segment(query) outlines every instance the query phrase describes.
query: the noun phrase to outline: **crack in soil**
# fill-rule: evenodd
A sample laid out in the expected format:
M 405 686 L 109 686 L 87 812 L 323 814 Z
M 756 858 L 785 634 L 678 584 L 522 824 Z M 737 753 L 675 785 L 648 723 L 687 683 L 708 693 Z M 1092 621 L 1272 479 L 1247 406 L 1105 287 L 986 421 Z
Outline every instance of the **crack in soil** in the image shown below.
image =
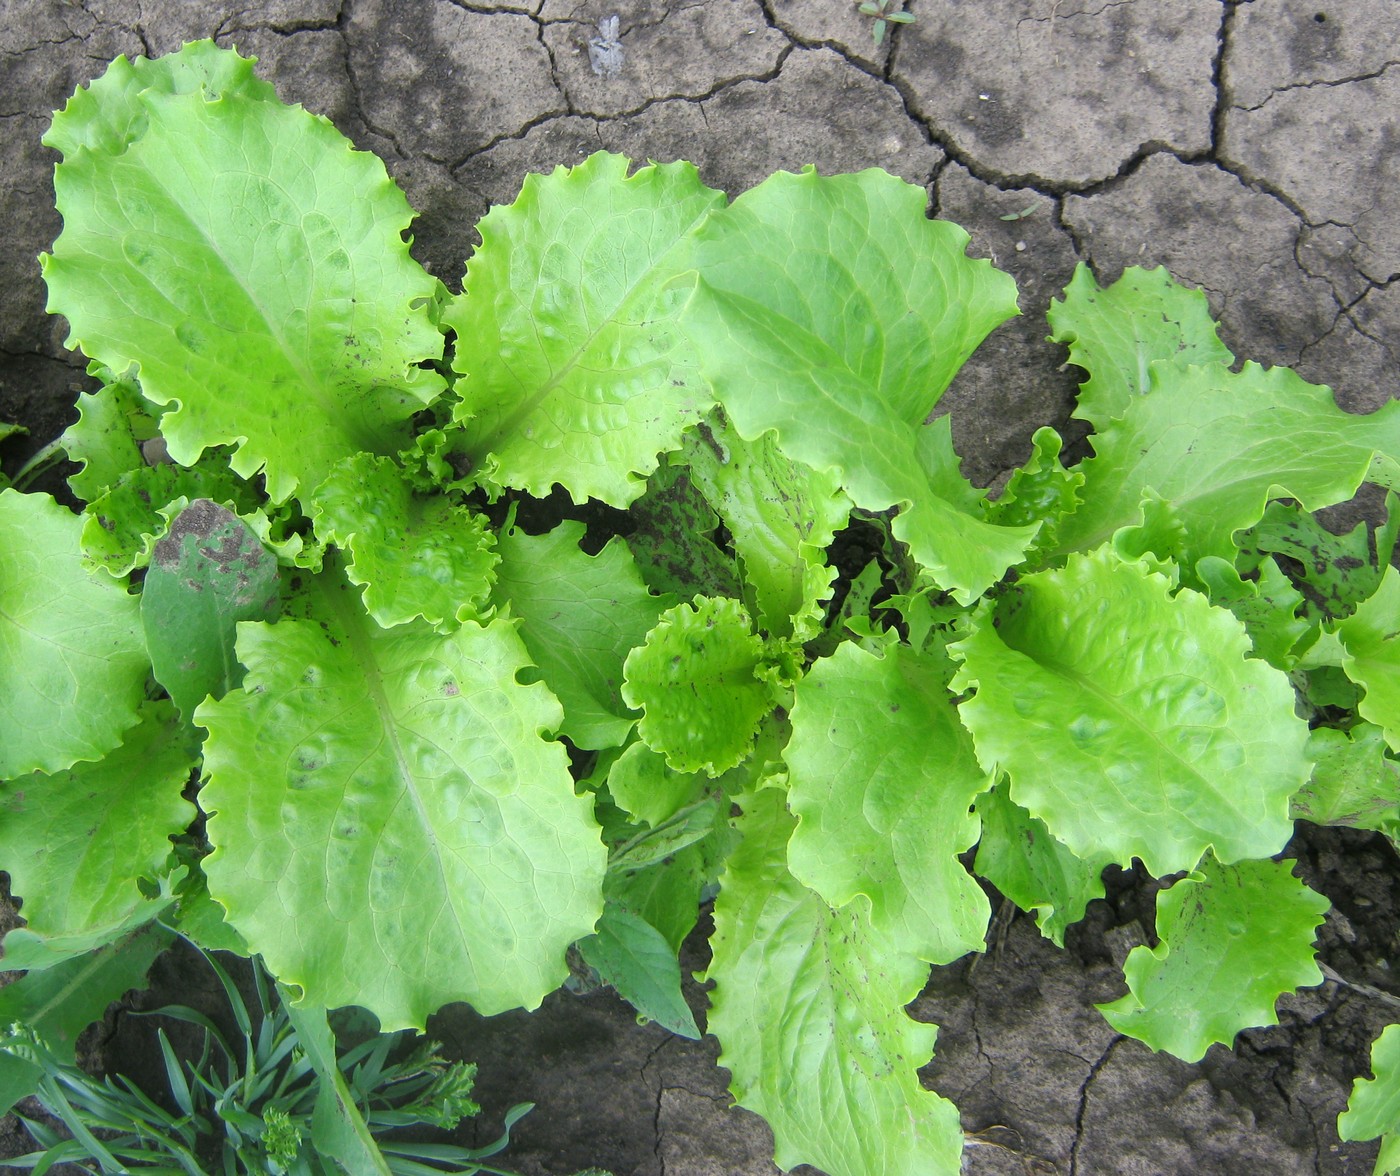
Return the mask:
M 1289 84 L 1273 89 L 1262 101 L 1252 106 L 1246 106 L 1235 103 L 1231 104 L 1233 109 L 1251 113 L 1261 109 L 1279 95 L 1302 89 L 1331 88 L 1377 79 L 1393 68 L 1400 65 L 1400 60 L 1386 62 L 1377 69 L 1364 73 L 1333 79 L 1317 79 Z
M 1091 1088 L 1100 1073 L 1107 1064 L 1120 1043 L 1129 1039 L 1118 1033 L 1108 1044 L 1098 1059 L 1091 1064 L 1090 1069 L 1079 1089 L 1077 1107 L 1074 1125 L 1074 1141 L 1071 1147 L 1069 1176 L 1078 1176 L 1078 1155 L 1084 1136 L 1084 1125 Z

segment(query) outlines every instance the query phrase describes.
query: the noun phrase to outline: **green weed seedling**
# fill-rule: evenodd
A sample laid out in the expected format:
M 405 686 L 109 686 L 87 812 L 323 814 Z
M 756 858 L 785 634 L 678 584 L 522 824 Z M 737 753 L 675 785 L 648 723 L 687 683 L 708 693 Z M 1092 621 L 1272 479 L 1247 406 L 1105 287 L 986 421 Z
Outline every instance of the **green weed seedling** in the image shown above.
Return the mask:
M 57 1052 L 140 977 L 175 929 L 203 946 L 256 955 L 296 1003 L 284 1006 L 330 1098 L 339 1074 L 324 1010 L 357 1005 L 397 1032 L 460 1000 L 486 1015 L 538 1004 L 575 973 L 613 986 L 647 1020 L 694 1039 L 702 1030 L 682 991 L 678 950 L 714 898 L 707 1018 L 736 1099 L 771 1123 L 777 1162 L 845 1176 L 953 1176 L 964 1152 L 957 1107 L 919 1084 L 937 1032 L 904 1012 L 936 966 L 983 949 L 990 913 L 980 874 L 1060 944 L 1116 862 L 1161 878 L 1155 945 L 1127 956 L 1124 996 L 1100 1010 L 1118 1031 L 1188 1061 L 1276 1017 L 1279 994 L 1321 982 L 1313 936 L 1329 905 L 1278 858 L 1299 820 L 1400 832 L 1400 574 L 1390 567 L 1400 516 L 1335 537 L 1315 517 L 1368 482 L 1400 486 L 1400 402 L 1358 417 L 1288 369 L 1239 362 L 1221 342 L 1202 293 L 1137 268 L 1105 287 L 1082 266 L 1049 312 L 1051 332 L 1085 374 L 1075 414 L 1090 427 L 1093 457 L 1068 465 L 1050 427 L 994 499 L 964 478 L 946 415 L 926 423 L 966 358 L 1018 308 L 1013 279 L 967 254 L 964 230 L 926 217 L 926 193 L 883 172 L 775 174 L 731 201 L 684 162 L 640 167 L 609 153 L 526 180 L 516 201 L 488 212 L 457 294 L 422 269 L 404 241 L 414 212 L 375 156 L 355 151 L 328 121 L 283 103 L 237 54 L 201 42 L 157 61 L 119 59 L 53 120 L 62 233 L 42 263 L 50 300 L 99 381 L 63 440 L 82 514 L 12 488 L 0 494 L 0 856 L 29 925 L 6 937 L 6 966 L 29 971 L 0 995 L 0 1023 L 25 1025 Z M 1400 1063 L 1388 1031 L 1340 1129 L 1400 1148 Z M 44 1063 L 0 1052 L 0 1091 L 17 1099 L 52 1078 Z M 331 1142 L 363 1158 L 375 1137 L 348 1116 Z M 849 549 L 869 553 L 862 570 L 837 573 Z
M 887 24 L 910 24 L 916 19 L 914 15 L 901 9 L 903 0 L 863 0 L 858 6 L 860 13 L 874 18 L 872 33 L 874 45 L 878 48 L 884 41 Z M 901 4 L 899 11 L 892 8 L 895 4 Z
M 167 1006 L 142 1015 L 162 1016 L 193 1024 L 203 1031 L 203 1045 L 196 1059 L 180 1061 L 162 1029 L 158 1033 L 173 1112 L 120 1075 L 98 1081 L 48 1044 L 32 1024 L 15 1022 L 0 1042 L 0 1056 L 37 1070 L 34 1095 L 42 1108 L 66 1128 L 66 1134 L 21 1113 L 20 1119 L 41 1149 L 6 1161 L 10 1167 L 40 1171 L 58 1163 L 95 1162 L 103 1174 L 150 1169 L 204 1176 L 269 1173 L 273 1176 L 336 1176 L 343 1171 L 418 1176 L 433 1172 L 470 1176 L 512 1176 L 509 1172 L 481 1162 L 507 1147 L 511 1128 L 533 1105 L 519 1104 L 506 1113 L 504 1134 L 492 1144 L 478 1149 L 404 1141 L 394 1133 L 425 1124 L 446 1131 L 481 1110 L 471 1097 L 476 1066 L 442 1060 L 433 1041 L 411 1045 L 409 1033 L 373 1034 L 355 1047 L 338 1051 L 324 1021 L 299 1013 L 274 992 L 257 957 L 251 960 L 256 1009 L 249 1009 L 237 985 L 213 956 L 204 956 L 223 987 L 239 1036 L 229 1041 L 205 1015 L 185 1006 Z

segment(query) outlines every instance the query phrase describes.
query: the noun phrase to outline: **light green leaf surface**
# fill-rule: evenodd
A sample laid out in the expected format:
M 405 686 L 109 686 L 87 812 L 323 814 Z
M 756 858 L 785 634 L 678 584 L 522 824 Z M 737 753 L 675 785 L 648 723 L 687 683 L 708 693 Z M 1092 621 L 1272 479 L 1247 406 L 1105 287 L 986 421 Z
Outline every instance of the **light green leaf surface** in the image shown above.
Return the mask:
M 753 441 L 745 441 L 716 409 L 686 435 L 683 453 L 692 477 L 726 523 L 733 547 L 743 561 L 744 579 L 753 591 L 756 621 L 770 635 L 804 642 L 819 632 L 835 569 L 827 566 L 824 552 L 838 530 L 846 525 L 851 505 L 832 470 L 819 472 L 785 457 L 768 433 Z
M 1085 478 L 1078 470 L 1067 470 L 1059 457 L 1064 443 L 1058 432 L 1047 426 L 1036 430 L 1032 438 L 1033 448 L 1030 457 L 1012 473 L 1002 494 L 985 508 L 990 519 L 1000 526 L 1039 525 L 1033 549 L 1038 551 L 1052 548 L 1060 520 L 1074 511 L 1079 503 L 1079 490 Z
M 213 99 L 208 92 L 172 93 L 165 87 L 123 90 L 131 106 L 114 139 L 103 133 L 100 150 L 71 150 L 55 172 L 56 199 L 65 227 L 43 265 L 51 311 L 65 315 L 72 328 L 66 343 L 120 373 L 135 365 L 142 392 L 157 405 L 173 405 L 160 421 L 172 458 L 188 466 L 207 446 L 236 445 L 232 468 L 246 478 L 263 469 L 274 503 L 320 484 L 337 460 L 359 451 L 389 453 L 405 444 L 407 419 L 442 390 L 442 379 L 418 363 L 441 355 L 442 339 L 426 310 L 437 285 L 409 256 L 403 237 L 413 212 L 376 157 L 355 151 L 327 120 L 249 93 L 240 82 Z M 60 114 L 50 140 L 68 145 L 88 132 Z
M 79 761 L 98 760 L 120 742 L 124 731 L 135 724 L 149 666 L 141 634 L 137 599 L 127 594 L 124 586 L 84 567 L 78 547 L 82 521 L 47 496 L 7 490 L 0 491 L 0 780 L 18 777 L 34 771 L 57 772 Z
M 1346 654 L 1341 666 L 1348 678 L 1366 691 L 1357 706 L 1361 715 L 1381 728 L 1392 750 L 1400 750 L 1400 571 L 1388 565 L 1379 588 L 1373 596 L 1360 604 L 1351 616 L 1337 623 L 1336 630 Z
M 187 43 L 180 51 L 154 59 L 117 57 L 101 77 L 74 92 L 44 138 L 45 145 L 68 156 L 82 149 L 116 155 L 145 131 L 148 110 L 141 100 L 144 93 L 187 94 L 203 91 L 213 98 L 226 94 L 248 99 L 276 102 L 274 87 L 254 75 L 255 58 L 245 58 L 216 46 L 212 39 Z
M 363 589 L 364 606 L 381 626 L 392 627 L 421 617 L 440 630 L 452 629 L 460 618 L 479 619 L 488 600 L 495 563 L 494 538 L 484 517 L 440 495 L 426 497 L 414 494 L 393 461 L 363 453 L 342 461 L 316 490 L 312 516 L 319 538 L 350 552 L 346 575 Z
M 81 464 L 82 468 L 68 478 L 69 486 L 77 497 L 89 503 L 99 498 L 126 473 L 146 465 L 140 446 L 157 435 L 156 408 L 141 396 L 139 387 L 134 380 L 114 378 L 110 372 L 104 372 L 104 384 L 94 392 L 80 394 L 77 401 L 79 419 L 65 430 L 60 440 L 70 459 Z
M 679 772 L 703 771 L 714 777 L 736 766 L 751 751 L 761 721 L 774 705 L 773 687 L 758 675 L 766 654 L 763 642 L 751 634 L 749 618 L 738 602 L 725 598 L 697 597 L 695 604 L 681 604 L 664 612 L 644 643 L 629 654 L 624 665 L 623 701 L 644 711 L 637 730 L 648 746 L 664 755 L 668 766 Z
M 1354 1083 L 1347 1108 L 1338 1118 L 1338 1135 L 1343 1141 L 1366 1140 L 1385 1134 L 1400 1133 L 1400 1024 L 1393 1024 L 1386 1027 L 1372 1045 L 1370 1055 L 1371 1078 L 1357 1078 Z M 1378 1162 L 1376 1173 L 1384 1170 Z
M 668 767 L 664 756 L 640 740 L 627 748 L 613 765 L 608 775 L 608 789 L 617 804 L 635 819 L 652 826 L 658 825 L 695 800 L 710 784 L 709 778 L 699 771 L 679 772 Z
M 546 684 L 565 707 L 562 731 L 577 747 L 594 750 L 623 744 L 637 718 L 621 697 L 624 661 L 631 650 L 641 645 L 664 609 L 674 604 L 674 598 L 652 596 L 645 586 L 625 540 L 615 537 L 595 556 L 588 556 L 579 546 L 586 530 L 582 523 L 566 520 L 545 535 L 531 536 L 518 528 L 498 532 L 497 545 L 500 561 L 496 574 L 495 601 L 499 605 L 509 604 L 511 614 L 521 618 L 520 633 Z
M 207 834 L 216 851 L 203 862 L 212 895 L 228 910 L 228 919 L 282 981 L 302 988 L 309 1003 L 365 1006 L 389 1029 L 417 1025 L 445 1002 L 465 999 L 486 1015 L 517 1006 L 533 1007 L 565 978 L 565 947 L 591 930 L 600 912 L 605 853 L 586 797 L 575 796 L 563 747 L 542 737 L 559 727 L 561 708 L 543 686 L 517 684 L 530 659 L 511 623 L 465 624 L 448 636 L 417 624 L 384 631 L 362 613 L 355 590 L 328 573 L 309 586 L 308 619 L 241 625 L 237 654 L 248 670 L 243 690 L 201 706 L 195 720 L 208 730 L 202 803 L 211 814 Z
M 864 898 L 835 911 L 787 870 L 787 845 L 794 825 L 776 788 L 746 797 L 738 825 L 743 839 L 729 859 L 714 913 L 713 958 L 707 977 L 715 982 L 707 1028 L 721 1042 L 720 1064 L 731 1072 L 730 1090 L 739 1104 L 764 1116 L 774 1131 L 776 1163 L 785 1170 L 804 1162 L 843 1176 L 954 1176 L 959 1172 L 962 1143 L 958 1114 L 953 1104 L 921 1088 L 916 1071 L 932 1054 L 936 1029 L 908 1018 L 903 1009 L 927 979 L 927 968 L 872 927 Z
M 1291 816 L 1322 825 L 1339 825 L 1387 832 L 1393 841 L 1400 832 L 1400 763 L 1386 755 L 1387 745 L 1381 728 L 1361 721 L 1347 732 L 1321 726 L 1310 732 L 1307 751 L 1314 764 L 1311 779 L 1291 800 Z
M 171 705 L 165 702 L 145 705 L 141 723 L 128 732 L 123 743 L 97 763 L 84 763 L 51 775 L 36 773 L 11 780 L 0 789 L 0 867 L 9 873 L 12 893 L 24 899 L 24 914 L 30 934 L 63 939 L 122 925 L 141 909 L 152 905 L 138 890 L 137 878 L 157 875 L 171 849 L 170 837 L 184 832 L 195 816 L 194 806 L 181 797 L 197 758 L 197 745 L 186 735 Z
M 976 809 L 981 821 L 981 836 L 975 860 L 975 871 L 1021 909 L 1035 914 L 1041 934 L 1063 948 L 1065 929 L 1083 917 L 1089 902 L 1106 894 L 1100 875 L 1111 859 L 1105 854 L 1088 861 L 1077 856 L 1050 834 L 1045 825 L 1010 799 L 1003 784 L 977 798 Z
M 275 619 L 281 603 L 277 560 L 235 514 L 206 499 L 198 499 L 176 516 L 167 534 L 157 543 L 154 558 L 142 585 L 141 618 L 155 676 L 188 722 L 198 704 L 209 694 L 219 697 L 242 681 L 242 669 L 235 656 L 236 624 L 241 621 Z
M 1377 453 L 1400 458 L 1400 403 L 1393 402 L 1366 417 L 1339 410 L 1328 389 L 1307 383 L 1288 368 L 1265 369 L 1248 362 L 1238 374 L 1220 365 L 1192 367 L 1160 363 L 1151 368 L 1152 393 L 1131 400 L 1124 415 L 1094 436 L 1095 457 L 1083 462 L 1082 506 L 1061 524 L 1059 543 L 1062 552 L 1093 549 L 1108 540 L 1121 528 L 1132 528 L 1129 547 L 1176 559 L 1188 573 L 1203 556 L 1215 555 L 1233 564 L 1236 552 L 1234 533 L 1259 521 L 1270 498 L 1292 497 L 1310 511 L 1349 499 L 1367 476 Z M 1154 517 L 1143 521 L 1143 500 L 1149 496 L 1168 505 L 1178 536 Z
M 1323 982 L 1315 962 L 1314 933 L 1331 903 L 1290 874 L 1291 861 L 1256 860 L 1225 867 L 1207 856 L 1198 871 L 1158 894 L 1156 927 L 1160 942 L 1154 950 L 1141 945 L 1130 952 L 1124 968 L 1129 994 L 1112 1003 L 1097 1006 L 1114 1029 L 1191 1063 L 1199 1060 L 1213 1042 L 1229 1045 L 1242 1029 L 1278 1024 L 1275 1003 L 1280 994 Z
M 720 401 L 742 437 L 753 440 L 772 429 L 784 454 L 819 471 L 833 471 L 857 506 L 874 511 L 898 505 L 894 531 L 941 585 L 970 601 L 1018 561 L 1034 534 L 1033 527 L 1001 528 L 962 508 L 944 485 L 962 479 L 945 454 L 931 467 L 924 422 L 961 365 L 994 327 L 1016 313 L 1014 282 L 987 263 L 966 257 L 967 234 L 950 223 L 926 219 L 924 191 L 877 170 L 823 178 L 810 169 L 799 175 L 778 172 L 705 222 L 695 235 L 699 283 L 682 319 Z
M 644 1017 L 683 1037 L 698 1041 L 701 1035 L 682 994 L 680 969 L 676 954 L 659 931 L 636 914 L 611 903 L 606 906 L 595 934 L 579 941 L 578 949 L 587 963 Z
M 1009 773 L 1011 798 L 1038 818 L 1077 855 L 1091 861 L 1107 855 L 1123 865 L 1138 856 L 1155 876 L 1192 868 L 1210 845 L 1224 861 L 1270 856 L 1282 849 L 1292 832 L 1287 799 L 1305 783 L 1311 770 L 1304 754 L 1307 726 L 1296 717 L 1289 679 L 1249 655 L 1249 640 L 1236 618 L 1188 589 L 1172 595 L 1169 579 L 1102 548 L 1091 555 L 1072 557 L 1063 569 L 1027 576 L 995 606 L 979 614 L 970 635 L 949 649 L 964 661 L 952 689 L 977 691 L 960 708 L 984 767 Z
M 946 689 L 943 659 L 923 656 L 897 643 L 877 656 L 849 643 L 815 664 L 798 684 L 792 712 L 792 736 L 784 756 L 789 769 L 789 806 L 799 821 L 787 850 L 791 873 L 836 909 L 862 895 L 870 901 L 870 925 L 894 946 L 930 963 L 945 964 L 983 946 L 990 909 L 984 892 L 957 859 L 978 840 L 979 820 L 968 812 L 978 794 L 990 786 Z
M 1128 267 L 1118 281 L 1101 289 L 1088 267 L 1080 262 L 1061 300 L 1052 299 L 1047 315 L 1052 329 L 1051 339 L 1069 346 L 1070 362 L 1086 370 L 1090 377 L 1080 385 L 1074 416 L 1090 421 L 1100 430 L 1125 412 L 1132 400 L 1152 390 L 1151 364 L 1158 360 L 1207 366 L 1232 364 L 1234 357 L 1220 340 L 1204 292 L 1177 284 L 1165 268 Z
M 703 186 L 691 163 L 646 166 L 629 177 L 626 157 L 600 152 L 572 169 L 557 168 L 550 176 L 530 175 L 513 205 L 493 208 L 477 226 L 483 241 L 469 262 L 462 292 L 442 317 L 459 335 L 453 367 L 467 378 L 457 386 L 463 398 L 455 416 L 463 423 L 480 480 L 488 486 L 521 488 L 542 499 L 559 482 L 579 504 L 590 496 L 623 508 L 640 494 L 660 452 L 678 448 L 681 434 L 714 400 L 674 319 L 690 288 L 687 233 L 725 200 L 723 194 Z
M 150 467 L 144 464 L 126 472 L 90 502 L 83 517 L 82 548 L 86 560 L 115 578 L 124 578 L 135 569 L 148 566 L 159 539 L 166 533 L 171 520 L 192 502 L 201 498 L 227 504 L 241 512 L 258 510 L 257 496 L 248 492 L 246 484 L 207 456 L 193 469 L 164 462 Z

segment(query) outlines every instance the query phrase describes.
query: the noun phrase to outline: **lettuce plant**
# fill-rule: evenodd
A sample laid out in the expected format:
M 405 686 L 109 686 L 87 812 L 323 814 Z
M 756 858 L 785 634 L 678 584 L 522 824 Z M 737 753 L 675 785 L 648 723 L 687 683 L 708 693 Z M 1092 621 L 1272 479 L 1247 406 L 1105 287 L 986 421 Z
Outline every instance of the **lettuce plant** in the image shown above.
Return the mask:
M 926 216 L 924 192 L 884 173 L 775 175 L 731 202 L 684 163 L 640 167 L 607 153 L 526 181 L 517 201 L 488 213 L 456 296 L 416 265 L 404 240 L 413 212 L 375 157 L 355 152 L 326 120 L 280 103 L 246 60 L 203 42 L 156 61 L 119 59 L 53 120 L 63 231 L 43 263 L 51 303 L 101 382 L 64 438 L 82 515 L 17 489 L 0 493 L 0 854 L 29 925 L 7 937 L 7 957 L 37 988 L 76 968 L 126 981 L 106 952 L 173 926 L 202 944 L 257 953 L 304 1011 L 362 1005 L 388 1029 L 419 1027 L 445 1002 L 530 1009 L 575 971 L 613 985 L 646 1017 L 694 1038 L 676 953 L 715 894 L 708 1021 L 737 1101 L 768 1118 L 782 1167 L 808 1162 L 839 1176 L 957 1172 L 963 1143 L 955 1106 L 919 1085 L 937 1031 L 904 1013 L 934 966 L 983 948 L 990 905 L 974 871 L 1028 911 L 1056 943 L 1099 894 L 1103 866 L 1135 862 L 1163 879 L 1155 943 L 1129 954 L 1124 997 L 1101 1008 L 1117 1030 L 1187 1060 L 1275 1018 L 1279 994 L 1321 981 L 1312 938 L 1329 905 L 1279 859 L 1296 820 L 1400 829 L 1400 578 L 1388 565 L 1399 519 L 1334 536 L 1314 512 L 1400 478 L 1400 406 L 1357 417 L 1289 370 L 1239 363 L 1220 342 L 1203 297 L 1156 271 L 1131 270 L 1106 290 L 1082 267 L 1049 314 L 1053 335 L 1087 374 L 1076 413 L 1091 426 L 1093 457 L 1067 467 L 1051 428 L 995 498 L 965 480 L 937 402 L 973 349 L 1018 308 L 1012 278 L 966 255 L 967 234 Z M 1376 1074 L 1341 1127 L 1359 1136 L 1397 1130 L 1395 1050 L 1384 1036 Z M 59 1017 L 42 1001 L 41 1030 L 68 1033 L 91 1009 Z

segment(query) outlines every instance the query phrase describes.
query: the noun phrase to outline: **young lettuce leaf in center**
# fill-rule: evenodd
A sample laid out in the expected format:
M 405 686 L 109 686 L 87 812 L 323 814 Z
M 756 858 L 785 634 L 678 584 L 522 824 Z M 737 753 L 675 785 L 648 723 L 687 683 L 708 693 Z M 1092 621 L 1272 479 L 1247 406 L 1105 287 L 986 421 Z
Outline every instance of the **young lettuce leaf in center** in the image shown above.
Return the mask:
M 961 479 L 925 421 L 959 368 L 992 329 L 1016 312 L 1014 281 L 989 264 L 966 257 L 967 233 L 951 223 L 926 219 L 923 191 L 876 170 L 828 178 L 809 170 L 800 175 L 777 173 L 697 228 L 695 258 L 699 284 L 682 317 L 709 380 L 739 434 L 749 441 L 772 429 L 779 450 L 818 471 L 833 470 L 855 505 L 873 511 L 899 506 L 893 530 L 940 585 L 968 604 L 1021 559 L 1036 527 L 997 527 L 949 497 L 946 485 Z

